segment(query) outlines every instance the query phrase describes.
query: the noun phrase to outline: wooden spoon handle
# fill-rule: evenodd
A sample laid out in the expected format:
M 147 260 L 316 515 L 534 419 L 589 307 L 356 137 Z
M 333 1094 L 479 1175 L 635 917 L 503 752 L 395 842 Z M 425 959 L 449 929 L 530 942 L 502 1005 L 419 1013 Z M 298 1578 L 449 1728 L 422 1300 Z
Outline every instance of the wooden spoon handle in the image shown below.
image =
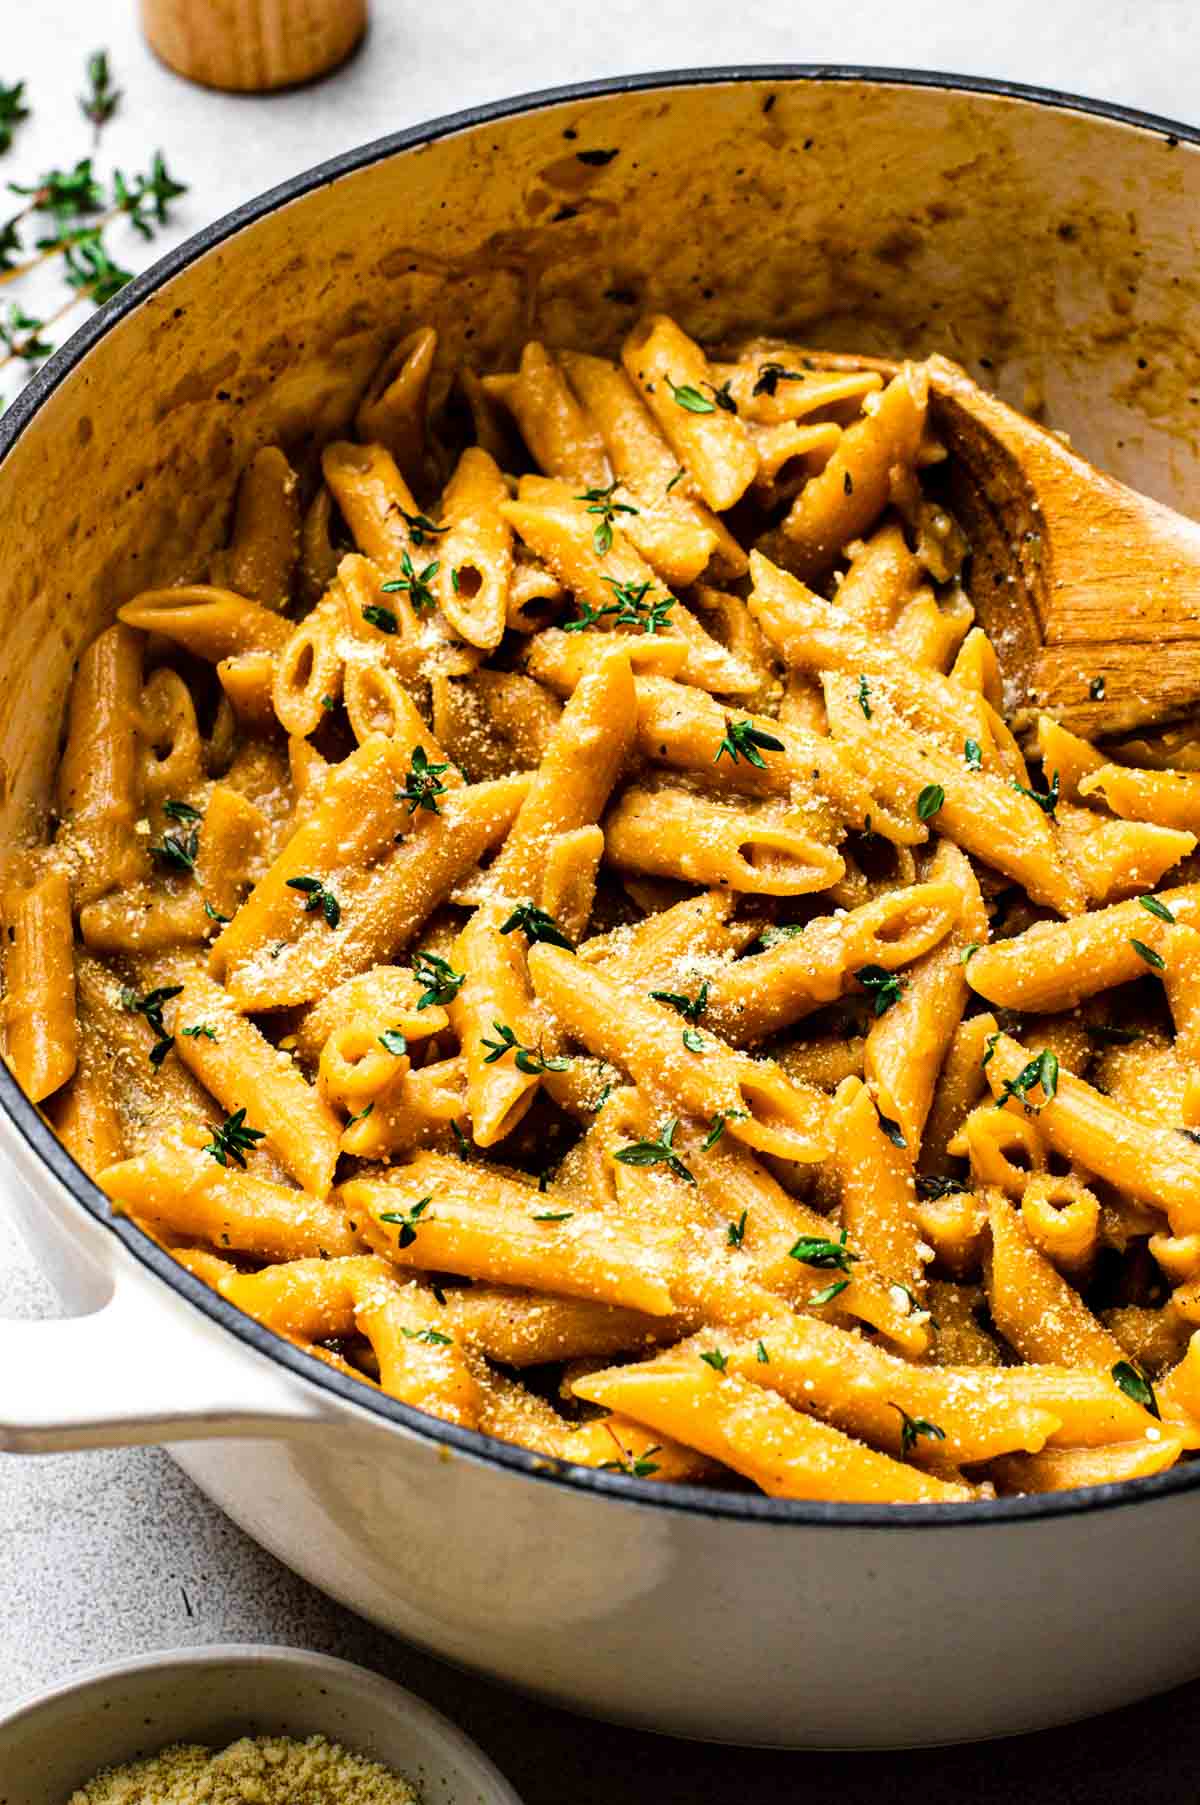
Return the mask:
M 203 85 L 233 91 L 264 91 L 306 82 L 332 69 L 348 56 L 364 33 L 367 17 L 367 0 L 141 0 L 142 26 L 148 41 L 158 57 L 176 72 Z

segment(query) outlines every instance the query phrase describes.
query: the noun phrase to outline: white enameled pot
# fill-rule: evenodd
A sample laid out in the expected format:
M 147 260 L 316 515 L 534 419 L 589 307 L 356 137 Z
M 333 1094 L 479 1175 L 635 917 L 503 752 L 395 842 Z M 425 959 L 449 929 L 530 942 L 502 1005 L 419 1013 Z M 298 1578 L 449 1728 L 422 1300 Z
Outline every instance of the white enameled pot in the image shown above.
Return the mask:
M 72 658 L 122 601 L 145 584 L 198 570 L 223 534 L 236 475 L 258 444 L 281 441 L 301 467 L 346 420 L 383 345 L 418 321 L 433 320 L 449 355 L 500 368 L 526 336 L 610 348 L 640 308 L 667 308 L 704 340 L 764 327 L 840 348 L 948 350 L 1026 406 L 1037 405 L 1115 472 L 1188 510 L 1200 416 L 1200 134 L 1060 96 L 889 72 L 769 69 L 658 76 L 542 95 L 443 120 L 343 157 L 251 203 L 142 275 L 54 358 L 0 423 L 0 830 L 11 842 L 47 796 Z M 317 1365 L 241 1316 L 109 1212 L 0 1068 L 5 1190 L 73 1316 L 57 1323 L 0 1323 L 0 1446 L 23 1452 L 160 1440 L 234 1520 L 315 1584 L 407 1639 L 566 1706 L 683 1735 L 796 1746 L 890 1746 L 1004 1734 L 1078 1717 L 1160 1689 L 1200 1671 L 1200 1464 L 1126 1487 L 998 1504 L 896 1508 L 797 1505 L 566 1468 L 421 1416 Z

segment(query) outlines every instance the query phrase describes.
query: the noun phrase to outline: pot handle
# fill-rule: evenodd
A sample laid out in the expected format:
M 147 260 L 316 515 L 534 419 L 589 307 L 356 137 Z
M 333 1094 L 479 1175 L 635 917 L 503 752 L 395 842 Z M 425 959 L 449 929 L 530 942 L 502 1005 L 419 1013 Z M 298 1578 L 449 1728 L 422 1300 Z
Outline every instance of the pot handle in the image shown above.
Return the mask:
M 315 1422 L 333 1420 L 336 1408 L 320 1393 L 175 1298 L 164 1301 L 134 1275 L 117 1272 L 106 1302 L 93 1313 L 61 1320 L 0 1320 L 0 1450 L 21 1453 L 53 1452 L 212 1438 L 246 1437 L 273 1438 L 301 1432 Z

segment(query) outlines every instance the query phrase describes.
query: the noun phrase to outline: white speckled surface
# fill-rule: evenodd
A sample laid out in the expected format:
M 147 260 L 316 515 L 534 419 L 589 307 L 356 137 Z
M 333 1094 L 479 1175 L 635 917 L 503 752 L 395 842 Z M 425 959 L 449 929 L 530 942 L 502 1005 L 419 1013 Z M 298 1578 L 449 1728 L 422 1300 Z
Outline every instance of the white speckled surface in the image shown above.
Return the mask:
M 1200 1747 L 1200 1685 L 1094 1723 L 1005 1745 L 896 1756 L 790 1756 L 685 1746 L 580 1722 L 509 1696 L 400 1646 L 323 1598 L 253 1545 L 205 1500 L 160 1451 L 0 1460 L 0 1704 L 97 1662 L 173 1645 L 225 1641 L 290 1642 L 359 1660 L 413 1687 L 474 1734 L 531 1805 L 687 1805 L 730 1798 L 780 1805 L 798 1795 L 876 1804 L 919 1795 L 927 1805 L 1019 1799 L 1035 1804 L 1194 1798 Z M 1187 119 L 1199 110 L 1200 30 L 1195 0 L 1006 0 L 987 8 L 957 0 L 867 0 L 811 10 L 775 0 L 742 0 L 736 9 L 712 0 L 613 0 L 591 7 L 527 0 L 502 8 L 472 0 L 427 9 L 403 0 L 374 0 L 374 25 L 364 50 L 337 76 L 310 90 L 265 100 L 222 97 L 185 86 L 154 62 L 136 34 L 133 0 L 6 0 L 0 37 L 0 78 L 26 78 L 37 113 L 0 169 L 5 181 L 87 151 L 74 100 L 85 53 L 106 44 L 127 97 L 105 143 L 105 159 L 136 168 L 161 143 L 175 172 L 193 184 L 168 243 L 277 180 L 344 147 L 475 100 L 616 71 L 739 61 L 839 61 L 954 69 L 1066 88 Z M 0 1315 L 39 1316 L 54 1308 L 27 1251 L 0 1210 Z

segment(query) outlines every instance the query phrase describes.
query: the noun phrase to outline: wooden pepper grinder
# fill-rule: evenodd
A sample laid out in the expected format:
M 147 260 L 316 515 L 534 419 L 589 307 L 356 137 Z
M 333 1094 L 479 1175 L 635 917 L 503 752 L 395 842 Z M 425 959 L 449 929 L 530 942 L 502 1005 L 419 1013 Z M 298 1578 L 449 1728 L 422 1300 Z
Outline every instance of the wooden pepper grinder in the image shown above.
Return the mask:
M 367 23 L 367 0 L 140 0 L 143 30 L 155 54 L 177 73 L 200 84 L 224 90 L 263 91 L 308 82 L 340 64 L 358 44 Z

